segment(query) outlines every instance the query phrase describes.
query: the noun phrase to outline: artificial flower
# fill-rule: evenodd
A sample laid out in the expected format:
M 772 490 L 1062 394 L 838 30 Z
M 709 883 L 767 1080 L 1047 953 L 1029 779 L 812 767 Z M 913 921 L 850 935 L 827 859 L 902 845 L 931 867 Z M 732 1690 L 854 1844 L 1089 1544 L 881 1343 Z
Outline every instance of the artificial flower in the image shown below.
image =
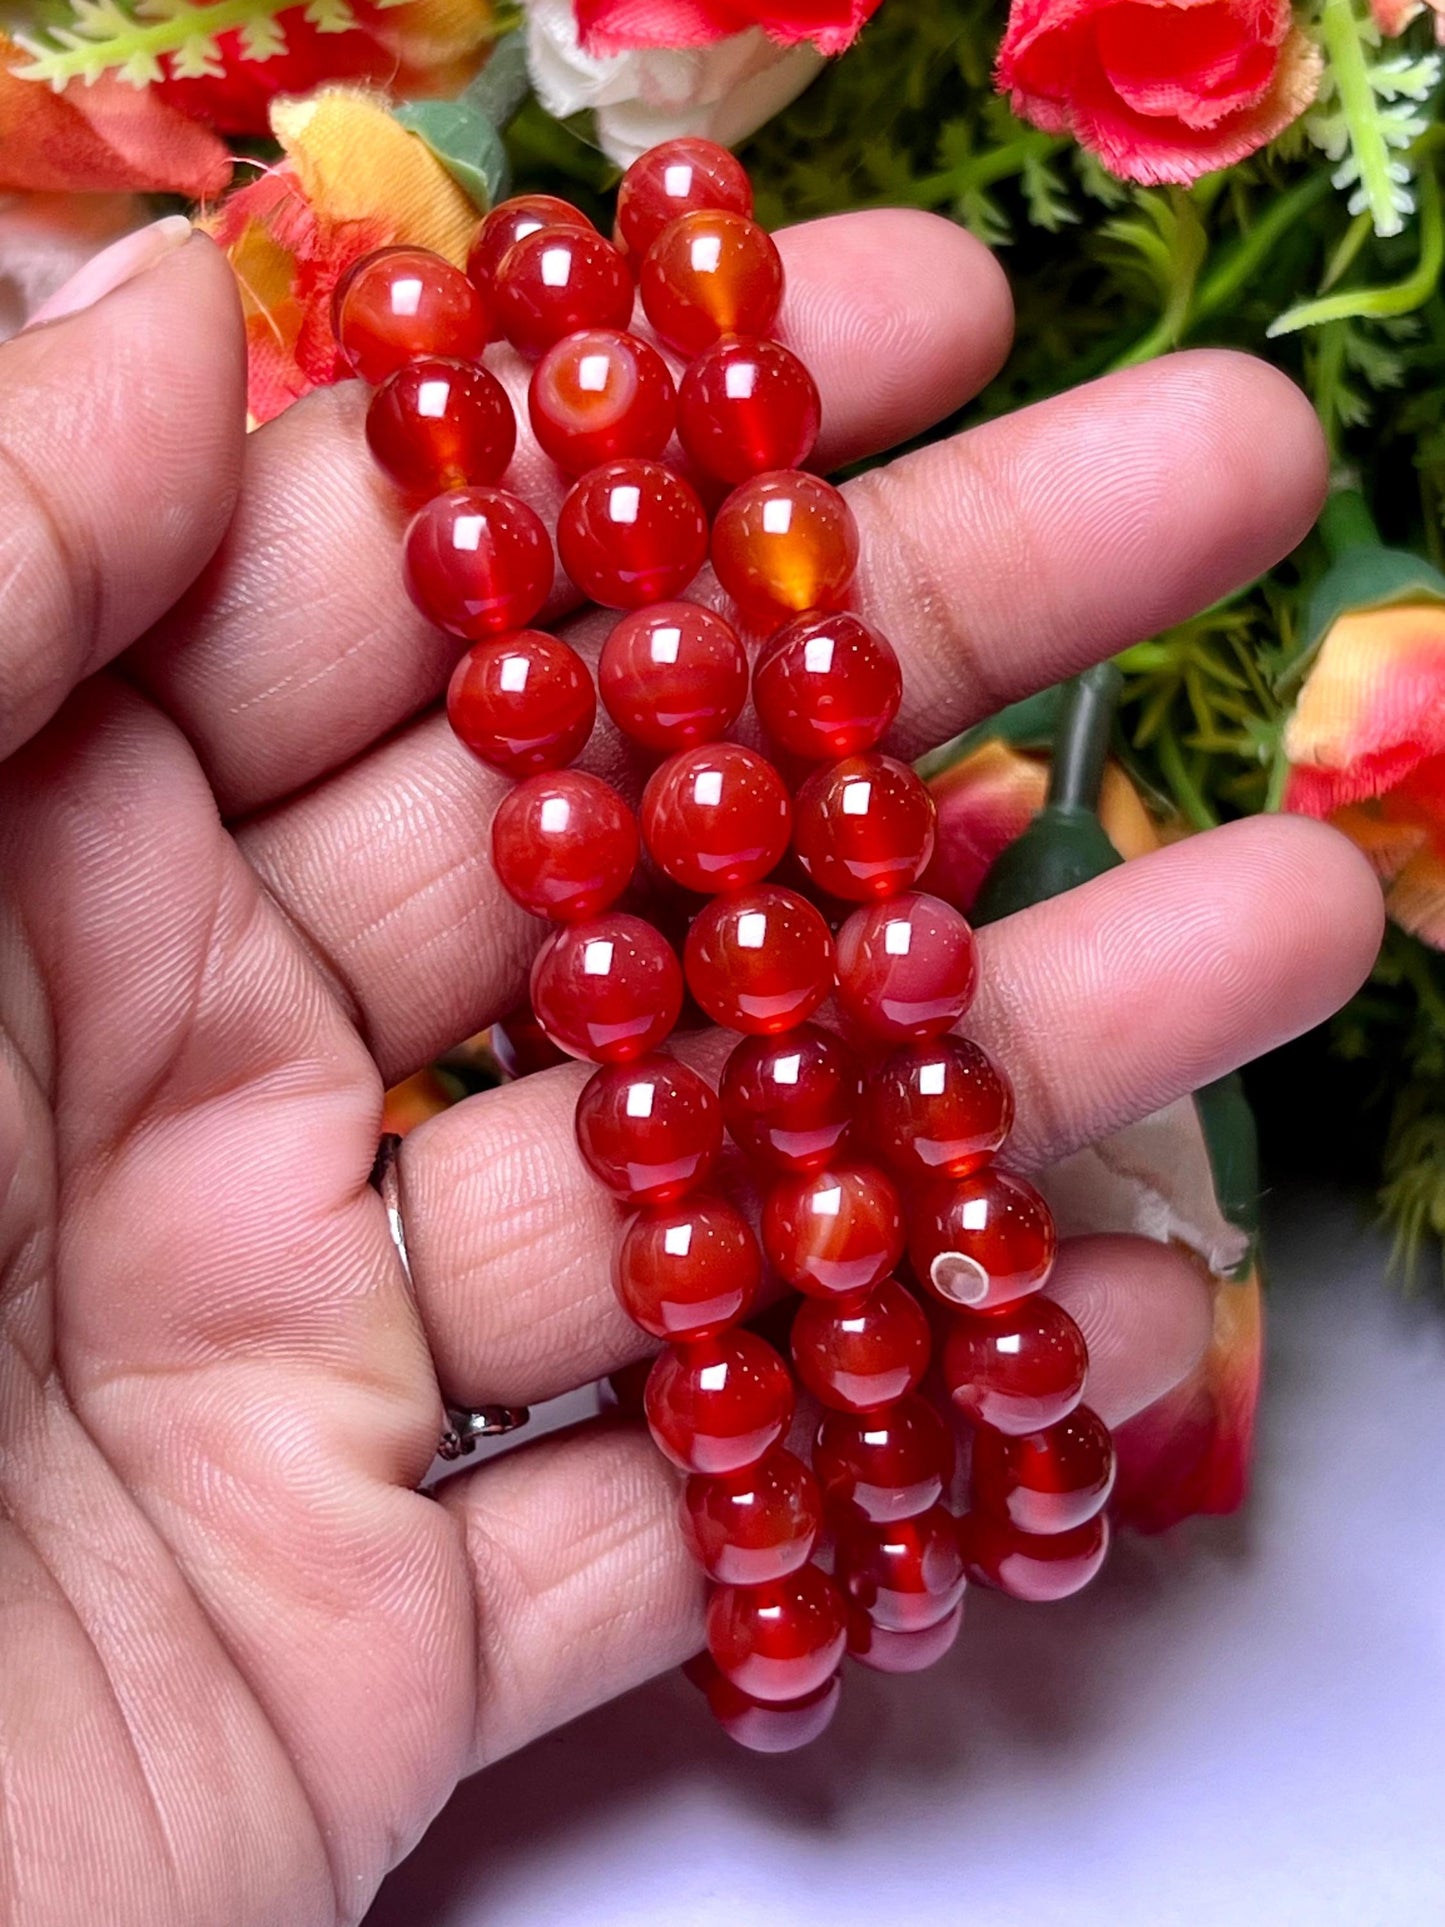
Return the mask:
M 1143 184 L 1188 183 L 1257 151 L 1299 117 L 1315 98 L 1323 66 L 1319 50 L 1294 21 L 1290 0 L 1014 0 L 998 63 L 998 86 L 1010 94 L 1014 111 L 1049 133 L 1069 132 L 1114 174 Z
M 400 125 L 379 96 L 336 86 L 305 99 L 274 102 L 270 122 L 285 159 L 230 196 L 207 226 L 230 260 L 241 291 L 248 346 L 248 398 L 253 421 L 267 421 L 310 389 L 337 380 L 344 372 L 331 329 L 330 305 L 337 282 L 355 261 L 377 248 L 403 242 L 429 248 L 461 266 L 479 218 L 475 205 L 422 141 Z
M 1263 1360 L 1263 1317 L 1259 1275 L 1253 1268 L 1240 1280 L 1215 1280 L 1213 1339 L 1204 1360 L 1185 1382 L 1117 1430 L 1115 1439 L 1119 1465 L 1112 1511 L 1118 1523 L 1145 1534 L 1161 1532 L 1190 1516 L 1232 1514 L 1247 1498 Z
M 1381 32 L 1390 37 L 1397 37 L 1417 18 L 1428 9 L 1436 14 L 1435 31 L 1437 41 L 1445 45 L 1445 0 L 1372 0 L 1373 17 Z
M 699 47 L 645 47 L 605 55 L 583 48 L 571 0 L 533 0 L 527 11 L 528 65 L 535 90 L 546 111 L 560 119 L 591 109 L 602 149 L 623 167 L 659 141 L 686 134 L 702 135 L 729 146 L 743 140 L 804 90 L 823 65 L 823 56 L 808 42 L 784 48 L 758 26 Z
M 0 190 L 70 193 L 170 192 L 198 199 L 218 195 L 228 185 L 232 170 L 231 155 L 215 133 L 186 118 L 175 106 L 108 73 L 88 85 L 75 85 L 58 92 L 14 72 L 26 59 L 20 48 L 0 34 Z
M 589 52 L 604 55 L 637 48 L 705 46 L 758 27 L 783 46 L 809 42 L 825 55 L 839 54 L 853 42 L 881 0 L 574 0 L 579 39 Z
M 434 1067 L 427 1067 L 386 1091 L 381 1122 L 381 1135 L 405 1136 L 420 1124 L 450 1108 L 461 1094 L 461 1088 Z

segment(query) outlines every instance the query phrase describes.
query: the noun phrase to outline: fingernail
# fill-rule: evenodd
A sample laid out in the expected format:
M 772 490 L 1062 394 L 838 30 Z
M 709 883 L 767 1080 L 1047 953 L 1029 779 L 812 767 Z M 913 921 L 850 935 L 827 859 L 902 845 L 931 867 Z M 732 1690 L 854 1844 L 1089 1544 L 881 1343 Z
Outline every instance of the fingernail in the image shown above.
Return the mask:
M 31 314 L 26 323 L 27 328 L 76 314 L 131 280 L 183 245 L 193 231 L 189 217 L 175 213 L 125 235 L 97 253 Z

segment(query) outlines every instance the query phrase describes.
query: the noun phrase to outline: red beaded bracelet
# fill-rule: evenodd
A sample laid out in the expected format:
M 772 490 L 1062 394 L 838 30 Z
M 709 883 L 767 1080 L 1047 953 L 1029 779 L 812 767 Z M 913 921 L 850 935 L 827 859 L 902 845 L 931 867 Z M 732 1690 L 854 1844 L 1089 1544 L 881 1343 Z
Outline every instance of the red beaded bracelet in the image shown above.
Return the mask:
M 1103 1563 L 1115 1456 L 1107 1429 L 1082 1403 L 1088 1355 L 1078 1325 L 1041 1291 L 1055 1258 L 1055 1227 L 1037 1190 L 994 1164 L 1013 1123 L 1009 1082 L 974 1043 L 953 1034 L 977 988 L 975 940 L 955 908 L 914 888 L 934 848 L 934 804 L 915 771 L 879 752 L 903 695 L 894 649 L 847 604 L 859 538 L 844 497 L 805 468 L 819 431 L 819 392 L 797 356 L 771 336 L 783 297 L 783 267 L 733 155 L 690 138 L 647 153 L 622 180 L 615 246 L 561 200 L 526 195 L 483 220 L 465 273 L 418 249 L 392 248 L 360 262 L 337 292 L 335 333 L 353 371 L 375 386 L 366 435 L 380 467 L 417 508 L 404 540 L 407 589 L 429 620 L 473 645 L 452 675 L 447 711 L 462 743 L 517 783 L 493 819 L 494 868 L 514 900 L 555 927 L 534 960 L 529 1007 L 498 1042 L 518 1075 L 568 1054 L 599 1065 L 577 1102 L 576 1137 L 587 1168 L 628 1210 L 617 1250 L 615 1288 L 630 1317 L 662 1344 L 643 1401 L 654 1441 L 682 1474 L 681 1534 L 713 1584 L 705 1658 L 691 1668 L 727 1732 L 764 1752 L 805 1744 L 829 1723 L 844 1655 L 886 1673 L 930 1666 L 955 1640 L 968 1578 L 1027 1600 L 1061 1599 Z M 481 356 L 500 337 L 534 361 L 528 412 L 537 444 L 572 481 L 556 527 L 562 567 L 583 596 L 621 612 L 593 676 L 568 643 L 531 627 L 554 586 L 553 544 L 534 510 L 499 487 L 517 443 L 512 407 Z M 617 729 L 657 762 L 635 812 L 611 784 L 571 767 L 594 731 L 598 694 Z M 689 994 L 710 1020 L 741 1033 L 717 1090 L 663 1047 Z M 789 1363 L 747 1323 L 778 1282 L 801 1294 L 791 1328 L 792 1366 L 823 1414 L 810 1447 L 799 1435 Z M 642 854 L 693 903 L 681 956 L 654 923 L 623 909 Z M 756 1170 L 763 1192 L 759 1226 L 710 1183 L 728 1134 Z M 941 1379 L 969 1440 L 968 1511 L 955 1516 L 955 1430 L 921 1389 L 939 1325 Z M 732 621 L 682 596 L 709 559 L 739 621 L 765 637 L 752 665 Z M 763 754 L 727 739 L 750 693 L 761 733 L 803 776 L 794 788 Z M 630 331 L 636 291 L 660 347 Z M 835 1029 L 814 1021 L 832 996 Z

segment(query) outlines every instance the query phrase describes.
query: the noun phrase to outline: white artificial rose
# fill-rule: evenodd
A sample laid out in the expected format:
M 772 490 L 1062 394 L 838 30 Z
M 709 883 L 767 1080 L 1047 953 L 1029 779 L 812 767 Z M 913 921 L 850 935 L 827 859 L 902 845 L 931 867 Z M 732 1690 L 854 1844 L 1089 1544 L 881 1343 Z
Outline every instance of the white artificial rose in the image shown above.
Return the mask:
M 825 63 L 822 55 L 808 43 L 783 49 L 757 27 L 700 48 L 638 49 L 601 57 L 589 56 L 579 45 L 571 0 L 530 0 L 527 10 L 528 58 L 533 85 L 545 109 L 559 119 L 590 108 L 595 114 L 600 142 L 609 157 L 624 167 L 657 142 L 685 134 L 705 136 L 727 146 L 740 142 L 800 94 Z

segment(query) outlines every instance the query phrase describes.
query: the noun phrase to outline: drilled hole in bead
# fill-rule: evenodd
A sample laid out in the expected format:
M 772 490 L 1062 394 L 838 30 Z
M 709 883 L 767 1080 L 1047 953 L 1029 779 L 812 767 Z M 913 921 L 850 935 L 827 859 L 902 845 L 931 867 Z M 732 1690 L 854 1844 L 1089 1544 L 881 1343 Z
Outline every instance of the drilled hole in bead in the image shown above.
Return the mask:
M 990 1281 L 987 1273 L 978 1261 L 962 1253 L 949 1251 L 937 1254 L 930 1267 L 931 1284 L 938 1295 L 952 1303 L 967 1307 L 982 1304 L 989 1295 Z

